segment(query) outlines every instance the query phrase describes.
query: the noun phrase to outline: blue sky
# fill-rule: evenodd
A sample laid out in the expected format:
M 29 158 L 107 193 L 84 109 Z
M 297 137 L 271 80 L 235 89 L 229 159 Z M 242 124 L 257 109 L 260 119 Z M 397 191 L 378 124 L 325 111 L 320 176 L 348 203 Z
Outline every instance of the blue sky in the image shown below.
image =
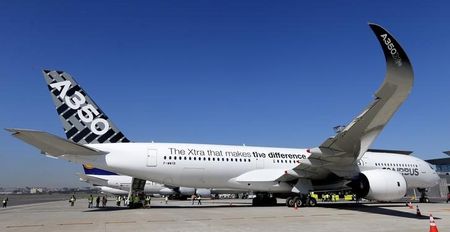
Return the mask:
M 373 145 L 374 148 L 414 150 L 417 157 L 426 158 L 440 157 L 442 151 L 450 148 L 450 92 L 450 55 L 449 4 L 445 1 L 409 1 L 405 4 L 393 1 L 232 1 L 4 1 L 0 2 L 0 104 L 2 108 L 0 119 L 0 128 L 14 127 L 44 130 L 62 136 L 63 131 L 41 74 L 43 68 L 64 70 L 70 72 L 130 140 L 144 141 L 239 144 L 307 148 L 317 146 L 334 133 L 332 127 L 341 124 L 346 124 L 368 104 L 384 77 L 385 67 L 384 57 L 377 41 L 366 23 L 373 22 L 383 25 L 397 38 L 409 55 L 415 71 L 415 85 L 410 96 Z M 0 186 L 86 186 L 79 182 L 75 173 L 83 171 L 79 165 L 44 157 L 35 149 L 13 138 L 6 132 L 0 132 Z

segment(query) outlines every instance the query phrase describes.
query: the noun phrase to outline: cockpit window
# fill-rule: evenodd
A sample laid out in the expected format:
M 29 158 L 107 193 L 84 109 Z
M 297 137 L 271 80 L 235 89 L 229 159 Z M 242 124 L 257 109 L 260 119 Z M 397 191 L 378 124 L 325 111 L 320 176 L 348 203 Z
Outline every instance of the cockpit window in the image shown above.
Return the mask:
M 432 170 L 435 170 L 435 168 L 431 165 L 429 165 Z

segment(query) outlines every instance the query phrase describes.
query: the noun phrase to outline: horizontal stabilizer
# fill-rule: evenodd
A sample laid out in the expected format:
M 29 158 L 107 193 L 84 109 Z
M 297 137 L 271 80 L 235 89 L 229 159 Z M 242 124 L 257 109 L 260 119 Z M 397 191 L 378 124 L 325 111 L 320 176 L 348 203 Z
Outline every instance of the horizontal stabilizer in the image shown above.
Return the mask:
M 102 186 L 106 186 L 108 185 L 108 181 L 105 179 L 89 175 L 78 173 L 79 176 L 81 180 L 94 185 Z
M 33 130 L 23 129 L 6 129 L 7 131 L 12 132 L 13 136 L 41 150 L 45 154 L 53 156 L 59 156 L 68 154 L 73 155 L 103 155 L 107 153 L 105 152 L 82 145 L 72 142 L 54 135 L 46 132 Z

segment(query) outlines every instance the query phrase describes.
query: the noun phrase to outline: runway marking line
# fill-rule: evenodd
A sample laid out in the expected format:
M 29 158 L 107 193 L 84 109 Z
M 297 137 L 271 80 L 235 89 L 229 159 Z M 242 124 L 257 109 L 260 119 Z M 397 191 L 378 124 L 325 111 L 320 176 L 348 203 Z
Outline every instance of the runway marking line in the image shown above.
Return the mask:
M 176 220 L 172 219 L 163 219 L 159 220 L 149 220 L 146 222 L 173 222 Z
M 105 222 L 105 224 L 119 224 L 132 223 L 136 223 L 136 221 L 111 221 L 109 222 Z
M 352 213 L 339 213 L 341 214 L 337 214 L 340 215 L 346 216 L 351 215 L 356 215 Z
M 259 216 L 255 217 L 251 217 L 254 219 L 271 219 L 274 217 L 266 216 Z
M 241 220 L 245 218 L 241 217 L 239 217 L 241 218 L 237 217 L 235 218 L 222 218 L 222 220 Z
M 304 217 L 304 215 L 285 215 L 287 216 L 282 216 L 284 217 L 291 218 L 300 217 Z
M 312 214 L 314 215 L 309 215 L 312 216 L 331 216 L 331 214 Z
M 42 224 L 38 224 L 40 225 L 20 225 L 10 226 L 6 226 L 6 228 L 18 228 L 33 227 L 40 227 L 45 225 Z
M 202 218 L 198 219 L 186 219 L 183 221 L 202 221 L 213 220 L 210 218 Z
M 57 224 L 61 226 L 72 225 L 90 225 L 94 223 L 90 222 L 75 222 L 73 223 L 65 223 Z

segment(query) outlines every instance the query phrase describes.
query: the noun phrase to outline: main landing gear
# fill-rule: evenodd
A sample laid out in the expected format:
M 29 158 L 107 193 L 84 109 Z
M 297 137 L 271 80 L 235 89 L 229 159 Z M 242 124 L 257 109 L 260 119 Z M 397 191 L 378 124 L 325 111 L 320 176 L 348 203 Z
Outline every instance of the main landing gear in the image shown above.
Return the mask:
M 427 190 L 428 189 L 422 188 L 418 188 L 418 190 L 421 194 L 421 198 L 420 196 L 419 201 L 421 203 L 429 203 L 429 199 L 426 194 Z
M 317 201 L 315 198 L 311 197 L 308 195 L 301 195 L 299 196 L 291 196 L 286 199 L 286 205 L 289 207 L 298 207 L 307 206 L 314 207 L 317 205 Z
M 277 201 L 276 197 L 273 196 L 269 194 L 262 193 L 258 193 L 255 198 L 252 199 L 252 205 L 255 206 L 273 206 L 277 205 Z

